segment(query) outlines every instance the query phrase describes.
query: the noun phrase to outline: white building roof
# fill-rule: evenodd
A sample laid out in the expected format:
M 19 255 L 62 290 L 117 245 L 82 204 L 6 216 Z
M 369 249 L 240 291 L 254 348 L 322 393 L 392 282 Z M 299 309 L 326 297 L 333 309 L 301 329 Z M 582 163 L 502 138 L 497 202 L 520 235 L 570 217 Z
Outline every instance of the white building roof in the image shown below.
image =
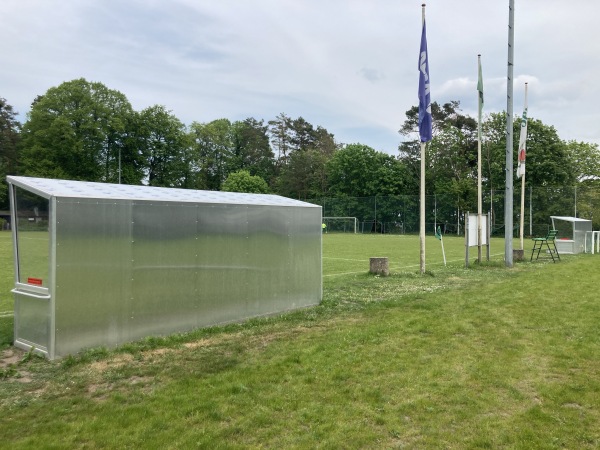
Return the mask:
M 143 201 L 178 202 L 224 204 L 265 205 L 303 207 L 320 207 L 320 206 L 276 195 L 255 194 L 170 188 L 160 187 L 140 186 L 66 180 L 11 176 L 7 176 L 7 181 L 12 184 L 44 197 L 101 199 Z

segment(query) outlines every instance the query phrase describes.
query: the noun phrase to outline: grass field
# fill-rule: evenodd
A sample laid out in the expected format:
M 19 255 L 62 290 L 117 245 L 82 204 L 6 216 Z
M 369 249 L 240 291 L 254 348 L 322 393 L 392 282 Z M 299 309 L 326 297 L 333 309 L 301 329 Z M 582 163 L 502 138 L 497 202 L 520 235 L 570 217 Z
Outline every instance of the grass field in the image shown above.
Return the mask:
M 14 285 L 14 278 L 12 238 L 12 234 L 5 231 L 0 233 L 0 316 L 8 312 L 12 312 L 13 308 L 13 302 L 12 295 L 10 292 Z
M 433 238 L 427 240 L 427 275 L 419 276 L 419 246 L 417 237 L 332 235 L 323 236 L 324 296 L 322 305 L 293 313 L 161 338 L 150 338 L 112 351 L 97 349 L 52 363 L 26 353 L 0 368 L 0 448 L 416 448 L 594 449 L 600 447 L 600 308 L 597 297 L 599 255 L 565 256 L 560 263 L 520 263 L 510 270 L 502 265 L 503 241 L 492 241 L 493 262 L 464 268 L 464 240 L 444 238 L 448 267 L 442 265 L 440 243 Z M 384 278 L 368 275 L 368 257 L 389 256 L 392 275 Z M 10 338 L 5 327 L 0 330 L 0 345 L 5 347 Z

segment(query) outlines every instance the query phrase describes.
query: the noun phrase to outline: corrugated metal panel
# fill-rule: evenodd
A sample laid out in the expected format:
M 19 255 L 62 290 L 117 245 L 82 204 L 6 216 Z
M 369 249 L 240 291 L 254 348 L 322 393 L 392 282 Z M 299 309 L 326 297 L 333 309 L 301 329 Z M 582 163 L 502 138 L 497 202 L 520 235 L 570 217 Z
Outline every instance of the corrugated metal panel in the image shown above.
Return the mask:
M 57 203 L 56 268 L 56 356 L 64 356 L 90 346 L 111 346 L 153 335 L 161 335 L 319 304 L 321 297 L 321 212 L 319 208 L 280 208 L 262 205 L 229 205 L 60 199 Z
M 111 200 L 145 200 L 159 202 L 182 202 L 224 204 L 271 205 L 275 206 L 318 207 L 319 206 L 275 195 L 238 193 L 215 191 L 209 191 L 142 186 L 75 181 L 13 176 L 8 176 L 7 180 L 11 183 L 29 190 L 47 198 L 53 197 L 98 199 Z

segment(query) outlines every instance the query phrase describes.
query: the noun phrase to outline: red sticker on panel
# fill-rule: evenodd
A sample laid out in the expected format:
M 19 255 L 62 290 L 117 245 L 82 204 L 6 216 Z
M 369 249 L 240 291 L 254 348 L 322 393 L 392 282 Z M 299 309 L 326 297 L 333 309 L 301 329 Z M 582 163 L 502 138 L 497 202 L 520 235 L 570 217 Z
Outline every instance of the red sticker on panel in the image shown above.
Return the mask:
M 27 283 L 29 284 L 36 285 L 42 285 L 42 279 L 30 277 L 27 279 Z

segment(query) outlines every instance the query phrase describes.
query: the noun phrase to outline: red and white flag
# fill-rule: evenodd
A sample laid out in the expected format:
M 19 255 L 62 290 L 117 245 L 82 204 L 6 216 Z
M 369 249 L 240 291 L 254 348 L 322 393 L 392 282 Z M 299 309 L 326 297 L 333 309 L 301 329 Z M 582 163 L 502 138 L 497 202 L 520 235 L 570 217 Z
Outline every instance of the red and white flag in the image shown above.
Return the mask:
M 527 88 L 525 91 L 525 104 L 523 114 L 521 121 L 521 127 L 519 145 L 518 154 L 518 158 L 517 177 L 522 178 L 525 174 L 526 147 L 527 133 L 527 113 L 528 109 L 527 104 Z

